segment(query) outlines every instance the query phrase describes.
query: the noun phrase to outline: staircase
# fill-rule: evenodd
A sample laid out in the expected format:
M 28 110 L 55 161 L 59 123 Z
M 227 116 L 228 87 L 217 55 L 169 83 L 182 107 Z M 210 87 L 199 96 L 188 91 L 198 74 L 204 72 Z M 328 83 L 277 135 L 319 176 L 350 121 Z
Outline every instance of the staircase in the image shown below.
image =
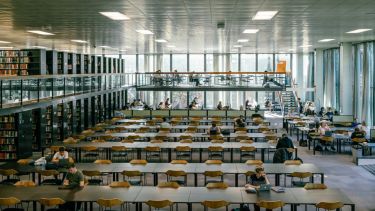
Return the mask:
M 297 112 L 297 114 L 299 109 L 298 107 L 298 103 L 296 100 L 296 98 L 293 91 L 281 91 L 281 98 L 282 106 L 284 114 L 293 113 Z

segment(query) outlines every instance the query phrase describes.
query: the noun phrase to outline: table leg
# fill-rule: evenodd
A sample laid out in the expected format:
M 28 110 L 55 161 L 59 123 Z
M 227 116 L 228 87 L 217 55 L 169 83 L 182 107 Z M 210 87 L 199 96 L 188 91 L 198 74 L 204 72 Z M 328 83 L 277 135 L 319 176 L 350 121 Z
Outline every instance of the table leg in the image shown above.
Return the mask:
M 300 129 L 296 128 L 297 132 L 297 141 L 299 141 L 299 130 Z
M 141 156 L 141 152 L 142 152 L 140 148 L 138 148 L 137 151 L 137 159 L 142 159 Z
M 280 184 L 280 174 L 275 174 L 275 186 L 279 186 Z
M 197 179 L 198 175 L 197 173 L 194 173 L 194 184 L 196 188 L 198 185 L 198 177 Z
M 238 187 L 238 175 L 240 174 L 236 173 L 235 174 L 235 187 Z
M 313 155 L 315 155 L 315 143 L 316 139 L 314 137 L 313 142 Z
M 261 150 L 261 159 L 264 163 L 265 152 L 265 150 L 263 147 Z
M 154 183 L 154 186 L 157 186 L 158 182 L 158 173 L 153 173 L 154 178 L 154 182 L 153 180 Z
M 171 162 L 172 158 L 172 149 L 170 148 L 168 148 L 168 162 Z
M 37 202 L 35 201 L 32 202 L 33 210 L 36 211 L 37 209 Z
M 298 148 L 295 148 L 295 157 L 298 157 Z
M 234 149 L 232 147 L 230 150 L 230 162 L 233 163 L 233 153 Z
M 324 173 L 321 173 L 321 183 L 324 184 Z
M 79 155 L 79 149 L 77 148 L 75 148 L 75 160 L 78 161 Z
M 203 149 L 201 147 L 199 150 L 199 161 L 201 164 L 202 160 L 202 153 Z
M 81 161 L 81 148 L 79 148 L 78 151 L 78 157 L 77 159 L 80 163 Z
M 90 211 L 93 210 L 93 202 L 89 202 L 90 204 Z
M 188 211 L 192 211 L 192 204 L 191 203 L 187 203 L 188 209 Z
M 351 205 L 351 211 L 355 211 L 355 204 L 351 204 L 350 207 Z

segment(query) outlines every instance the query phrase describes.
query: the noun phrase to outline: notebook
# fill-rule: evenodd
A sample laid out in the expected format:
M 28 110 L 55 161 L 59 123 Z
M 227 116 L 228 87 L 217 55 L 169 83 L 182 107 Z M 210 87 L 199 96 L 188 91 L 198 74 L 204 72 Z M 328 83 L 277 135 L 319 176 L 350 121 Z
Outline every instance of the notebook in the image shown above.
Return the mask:
M 271 189 L 276 192 L 278 193 L 282 193 L 285 192 L 285 188 L 284 187 L 276 186 L 274 187 L 271 188 Z

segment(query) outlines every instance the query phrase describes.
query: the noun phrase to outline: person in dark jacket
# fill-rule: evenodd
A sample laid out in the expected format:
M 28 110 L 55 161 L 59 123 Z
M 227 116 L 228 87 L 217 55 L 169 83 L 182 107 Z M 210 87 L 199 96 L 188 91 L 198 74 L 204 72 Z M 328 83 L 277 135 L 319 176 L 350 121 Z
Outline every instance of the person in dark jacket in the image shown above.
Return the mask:
M 281 138 L 278 141 L 276 148 L 277 149 L 286 148 L 284 149 L 290 148 L 294 148 L 294 145 L 292 141 L 287 135 L 288 134 L 283 134 Z M 288 153 L 288 159 L 291 159 L 293 153 L 289 152 Z

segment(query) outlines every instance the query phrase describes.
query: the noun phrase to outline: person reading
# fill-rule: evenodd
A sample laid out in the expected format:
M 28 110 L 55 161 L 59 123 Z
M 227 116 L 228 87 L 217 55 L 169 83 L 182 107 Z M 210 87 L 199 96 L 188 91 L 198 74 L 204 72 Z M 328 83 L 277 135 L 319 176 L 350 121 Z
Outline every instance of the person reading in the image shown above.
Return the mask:
M 270 183 L 265 172 L 263 167 L 261 166 L 257 166 L 255 169 L 255 174 L 252 174 L 250 177 L 250 181 L 248 181 L 249 183 L 245 185 L 245 188 L 248 189 L 259 189 L 261 185 L 268 184 L 266 185 L 270 184 Z M 260 207 L 255 204 L 254 205 L 254 210 L 256 211 L 260 211 Z M 267 209 L 267 211 L 271 211 L 269 210 Z

